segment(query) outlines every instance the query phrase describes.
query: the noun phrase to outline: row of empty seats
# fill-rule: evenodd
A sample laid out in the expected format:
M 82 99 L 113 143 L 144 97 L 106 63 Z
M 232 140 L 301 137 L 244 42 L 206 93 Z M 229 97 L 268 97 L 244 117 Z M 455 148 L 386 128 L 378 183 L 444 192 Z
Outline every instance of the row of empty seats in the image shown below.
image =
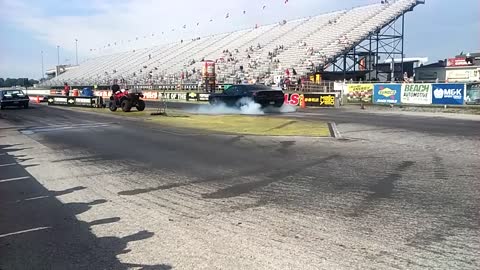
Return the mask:
M 284 74 L 285 69 L 296 70 L 297 75 L 307 75 L 314 67 L 322 67 L 330 63 L 369 36 L 375 33 L 417 4 L 417 0 L 397 0 L 324 14 L 318 16 L 288 21 L 227 33 L 218 34 L 164 45 L 107 55 L 88 60 L 75 68 L 43 83 L 50 86 L 58 86 L 66 82 L 72 85 L 110 84 L 113 79 L 122 79 L 130 84 L 152 84 L 175 83 L 181 80 L 192 82 L 200 80 L 204 60 L 216 60 L 217 80 L 226 81 L 241 79 L 256 79 L 265 80 L 270 78 L 275 74 Z

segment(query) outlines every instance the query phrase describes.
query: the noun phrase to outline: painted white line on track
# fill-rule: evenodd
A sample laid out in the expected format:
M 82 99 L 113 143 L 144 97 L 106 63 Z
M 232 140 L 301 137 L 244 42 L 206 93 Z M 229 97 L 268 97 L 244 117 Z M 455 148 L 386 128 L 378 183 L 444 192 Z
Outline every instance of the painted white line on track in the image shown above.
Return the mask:
M 0 167 L 4 167 L 17 165 L 17 163 L 10 163 L 6 164 L 0 164 Z
M 57 131 L 66 130 L 79 129 L 83 129 L 103 127 L 108 127 L 112 125 L 108 123 L 99 123 L 97 124 L 84 124 L 65 126 L 56 126 L 38 127 L 26 129 L 20 131 L 22 134 L 29 135 L 36 133 L 46 132 Z
M 51 196 L 45 195 L 43 196 L 39 196 L 25 199 L 22 201 L 29 201 L 41 199 L 48 198 Z
M 341 139 L 342 137 L 341 133 L 339 132 L 335 122 L 331 122 L 330 125 L 334 134 L 333 134 L 336 139 Z
M 1 238 L 13 235 L 21 234 L 31 232 L 37 231 L 44 230 L 52 228 L 53 227 L 36 227 L 38 228 L 34 228 L 20 231 L 10 233 L 2 234 L 0 235 L 0 239 Z
M 23 177 L 11 178 L 0 180 L 0 183 L 15 181 L 23 180 L 31 178 L 29 177 L 31 176 L 27 176 Z

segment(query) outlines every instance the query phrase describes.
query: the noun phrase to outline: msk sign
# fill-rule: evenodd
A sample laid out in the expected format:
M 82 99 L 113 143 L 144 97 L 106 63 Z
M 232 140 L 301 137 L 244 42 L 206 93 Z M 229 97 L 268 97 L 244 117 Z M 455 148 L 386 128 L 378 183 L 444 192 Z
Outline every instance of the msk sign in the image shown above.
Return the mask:
M 432 84 L 433 95 L 432 96 L 432 104 L 437 104 L 446 105 L 450 104 L 455 105 L 464 105 L 465 89 L 465 84 Z
M 399 84 L 375 84 L 374 87 L 374 94 L 373 92 L 374 103 L 383 104 L 398 104 L 400 103 L 401 95 L 401 90 L 402 86 Z

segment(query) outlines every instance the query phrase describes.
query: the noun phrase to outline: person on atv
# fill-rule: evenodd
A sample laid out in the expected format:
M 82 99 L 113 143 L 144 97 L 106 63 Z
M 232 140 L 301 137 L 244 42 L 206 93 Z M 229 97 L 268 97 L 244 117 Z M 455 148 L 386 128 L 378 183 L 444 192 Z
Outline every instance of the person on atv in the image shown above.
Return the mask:
M 113 85 L 111 87 L 112 92 L 112 96 L 115 96 L 116 93 L 120 91 L 120 86 L 118 85 L 116 80 L 114 80 Z

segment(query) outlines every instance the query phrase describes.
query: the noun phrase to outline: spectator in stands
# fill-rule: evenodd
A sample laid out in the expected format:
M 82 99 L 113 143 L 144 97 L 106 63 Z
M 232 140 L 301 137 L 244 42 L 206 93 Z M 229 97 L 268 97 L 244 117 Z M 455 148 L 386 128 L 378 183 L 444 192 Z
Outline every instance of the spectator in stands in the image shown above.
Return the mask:
M 64 84 L 64 92 L 65 96 L 69 96 L 70 88 L 70 87 L 66 81 Z
M 149 60 L 151 60 L 152 56 L 151 58 L 151 54 L 148 55 Z

